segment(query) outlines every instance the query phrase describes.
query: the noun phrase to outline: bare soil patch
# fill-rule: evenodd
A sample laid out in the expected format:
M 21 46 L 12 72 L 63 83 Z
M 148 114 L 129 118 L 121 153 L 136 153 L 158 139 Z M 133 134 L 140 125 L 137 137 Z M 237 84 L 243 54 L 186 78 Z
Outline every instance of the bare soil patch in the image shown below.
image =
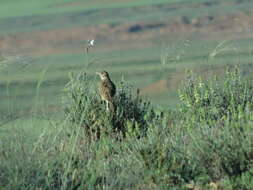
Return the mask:
M 140 90 L 141 95 L 153 93 L 159 93 L 164 92 L 167 88 L 168 90 L 167 81 L 166 79 L 161 79 L 163 80 L 160 80 L 152 84 L 147 86 L 142 89 L 140 89 L 141 91 Z
M 95 26 L 70 28 L 66 29 L 50 30 L 28 32 L 13 34 L 0 35 L 0 52 L 16 52 L 36 56 L 41 56 L 60 53 L 76 53 L 83 52 L 86 40 L 95 38 L 97 40 L 96 51 L 108 51 L 108 46 L 111 51 L 121 49 L 137 48 L 150 46 L 154 43 L 154 39 L 161 38 L 173 38 L 173 36 L 190 36 L 198 33 L 199 40 L 208 40 L 213 39 L 217 40 L 222 39 L 236 39 L 253 36 L 252 28 L 253 22 L 253 10 L 247 13 L 241 12 L 236 14 L 223 16 L 208 16 L 200 18 L 195 18 L 190 20 L 184 16 L 175 18 L 172 20 L 165 22 L 136 22 L 114 25 L 116 24 L 103 24 Z

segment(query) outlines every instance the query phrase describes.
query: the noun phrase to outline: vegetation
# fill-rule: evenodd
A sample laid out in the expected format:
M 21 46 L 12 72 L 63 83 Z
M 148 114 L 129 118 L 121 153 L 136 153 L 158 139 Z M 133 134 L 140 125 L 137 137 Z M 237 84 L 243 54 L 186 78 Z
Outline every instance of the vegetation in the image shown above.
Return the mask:
M 83 72 L 76 76 L 71 74 L 70 81 L 66 87 L 67 95 L 64 99 L 65 115 L 65 122 L 47 124 L 51 128 L 38 133 L 38 137 L 28 140 L 29 130 L 22 130 L 22 121 L 17 127 L 11 126 L 12 137 L 3 137 L 0 146 L 0 181 L 1 189 L 169 189 L 252 189 L 253 185 L 252 166 L 253 159 L 252 98 L 252 84 L 241 77 L 239 70 L 235 68 L 227 71 L 224 82 L 214 79 L 206 82 L 189 75 L 179 92 L 181 101 L 180 108 L 176 111 L 163 112 L 155 114 L 152 108 L 139 95 L 134 96 L 129 86 L 122 81 L 116 96 L 118 108 L 116 116 L 105 111 L 105 106 L 95 94 L 91 82 Z M 34 121 L 24 128 L 36 128 L 38 123 Z
M 213 126 L 213 121 L 219 121 L 219 123 L 223 123 L 224 121 L 228 121 L 232 123 L 238 121 L 242 122 L 243 120 L 247 121 L 249 115 L 244 113 L 250 113 L 253 108 L 253 91 L 252 86 L 250 81 L 242 80 L 238 72 L 239 72 L 237 67 L 232 71 L 227 70 L 226 76 L 223 84 L 219 84 L 220 81 L 216 80 L 213 80 L 208 83 L 204 83 L 201 79 L 196 79 L 190 75 L 187 79 L 183 89 L 179 90 L 179 96 L 182 102 L 180 111 L 185 115 L 187 115 L 187 123 L 205 123 Z M 192 117 L 188 116 L 192 115 Z
M 99 0 L 30 0 L 20 1 L 2 0 L 0 8 L 0 190 L 27 189 L 35 190 L 56 189 L 170 189 L 253 190 L 253 109 L 252 60 L 253 56 L 252 43 L 252 25 L 253 5 L 251 0 L 137 0 L 108 0 L 104 3 Z M 104 102 L 98 97 L 95 71 L 107 70 L 117 86 L 115 101 L 118 110 L 113 114 L 106 111 Z M 95 45 L 85 55 L 85 42 L 95 37 Z
M 60 0 L 50 1 L 28 0 L 24 1 L 2 0 L 0 8 L 0 42 L 1 46 L 0 53 L 0 98 L 5 100 L 0 102 L 0 113 L 8 109 L 18 112 L 31 109 L 34 104 L 37 84 L 41 76 L 41 70 L 47 68 L 43 82 L 40 87 L 39 100 L 39 107 L 45 110 L 54 107 L 60 107 L 62 90 L 68 80 L 69 71 L 77 72 L 84 67 L 86 59 L 84 52 L 85 41 L 92 37 L 96 38 L 95 46 L 90 53 L 90 57 L 97 56 L 87 73 L 89 78 L 93 80 L 95 71 L 108 70 L 114 80 L 119 80 L 123 74 L 126 80 L 138 88 L 147 87 L 160 81 L 167 80 L 161 90 L 151 89 L 147 95 L 153 103 L 164 108 L 173 107 L 179 102 L 176 93 L 178 85 L 183 78 L 186 69 L 192 69 L 198 72 L 203 72 L 210 65 L 214 65 L 214 72 L 229 65 L 240 64 L 248 74 L 252 77 L 252 41 L 250 29 L 251 25 L 247 18 L 252 18 L 250 11 L 253 5 L 250 0 L 222 0 L 218 1 L 202 0 L 122 0 L 118 3 L 114 0 L 108 0 L 106 4 L 98 0 Z M 160 53 L 166 48 L 167 60 L 161 69 Z M 11 61 L 8 67 L 3 67 L 2 56 Z M 226 20 L 233 21 L 236 31 Z M 139 30 L 131 32 L 131 28 L 139 27 Z M 212 28 L 217 28 L 216 32 L 212 33 Z M 9 97 L 6 87 L 9 86 Z M 200 67 L 204 70 L 196 70 Z M 168 95 L 171 101 L 167 101 Z M 249 29 L 247 33 L 247 22 Z
M 126 136 L 130 130 L 139 130 L 139 135 L 143 134 L 147 129 L 148 125 L 152 120 L 156 119 L 155 114 L 153 110 L 150 106 L 149 102 L 143 100 L 140 96 L 138 91 L 134 94 L 131 87 L 123 82 L 124 81 L 119 82 L 117 90 L 118 92 L 114 98 L 114 102 L 116 106 L 116 109 L 114 114 L 107 111 L 104 102 L 102 102 L 97 92 L 92 88 L 91 89 L 92 84 L 87 78 L 87 73 L 80 73 L 76 78 L 71 74 L 70 81 L 66 87 L 67 95 L 69 96 L 65 97 L 66 106 L 65 111 L 65 115 L 68 121 L 72 124 L 83 127 L 85 132 L 86 132 L 86 136 L 94 136 L 95 133 L 95 139 L 100 139 L 101 136 L 106 135 L 113 135 L 116 133 L 120 133 L 115 137 L 122 136 Z

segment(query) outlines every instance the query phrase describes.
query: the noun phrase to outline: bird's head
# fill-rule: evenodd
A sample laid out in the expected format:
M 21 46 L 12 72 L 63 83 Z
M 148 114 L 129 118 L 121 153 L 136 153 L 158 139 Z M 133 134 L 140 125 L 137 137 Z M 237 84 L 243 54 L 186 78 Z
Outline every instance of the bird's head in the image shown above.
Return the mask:
M 96 74 L 98 74 L 100 76 L 101 80 L 104 80 L 109 78 L 109 76 L 108 72 L 104 71 L 100 72 L 96 72 Z

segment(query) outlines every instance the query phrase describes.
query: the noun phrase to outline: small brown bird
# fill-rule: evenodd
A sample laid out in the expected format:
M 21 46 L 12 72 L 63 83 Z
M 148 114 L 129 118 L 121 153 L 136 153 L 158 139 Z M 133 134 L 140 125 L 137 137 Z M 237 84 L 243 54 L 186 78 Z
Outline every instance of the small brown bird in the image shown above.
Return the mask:
M 104 71 L 100 72 L 96 72 L 100 77 L 101 78 L 101 82 L 99 88 L 99 92 L 102 100 L 106 101 L 106 107 L 107 111 L 115 112 L 115 106 L 113 100 L 113 98 L 116 92 L 116 87 L 114 83 L 111 80 L 109 76 L 108 72 Z

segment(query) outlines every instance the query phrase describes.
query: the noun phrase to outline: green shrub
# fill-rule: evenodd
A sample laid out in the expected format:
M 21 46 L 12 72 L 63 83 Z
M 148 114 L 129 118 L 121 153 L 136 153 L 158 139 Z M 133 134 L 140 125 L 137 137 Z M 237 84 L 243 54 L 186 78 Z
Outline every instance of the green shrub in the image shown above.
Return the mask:
M 65 115 L 68 121 L 75 125 L 83 127 L 89 136 L 95 134 L 95 138 L 100 138 L 101 135 L 112 135 L 117 137 L 128 134 L 132 135 L 134 134 L 139 136 L 144 134 L 147 128 L 147 124 L 152 121 L 155 117 L 153 110 L 149 102 L 145 101 L 140 97 L 138 92 L 134 93 L 132 87 L 123 81 L 117 85 L 117 92 L 114 98 L 114 102 L 117 108 L 115 113 L 111 113 L 106 111 L 106 106 L 102 101 L 94 87 L 93 83 L 88 79 L 86 73 L 81 72 L 76 76 L 72 75 L 70 76 L 70 80 L 66 87 L 66 91 L 67 95 L 64 99 L 65 111 Z
M 198 163 L 198 167 L 202 169 L 202 173 L 208 176 L 214 181 L 216 181 L 225 177 L 230 177 L 239 176 L 246 172 L 252 168 L 253 158 L 252 156 L 253 152 L 253 134 L 252 130 L 249 124 L 240 126 L 244 128 L 243 132 L 237 125 L 230 124 L 222 127 L 216 126 L 211 128 L 207 127 L 197 128 L 189 132 L 192 142 L 189 147 L 190 154 L 193 160 L 196 160 Z
M 183 87 L 179 91 L 179 97 L 181 101 L 181 105 L 180 110 L 185 117 L 188 123 L 193 122 L 202 122 L 210 124 L 219 120 L 223 121 L 228 119 L 230 121 L 247 120 L 249 115 L 248 114 L 253 108 L 253 84 L 244 79 L 241 78 L 240 73 L 237 67 L 231 70 L 228 69 L 225 76 L 224 82 L 219 82 L 217 78 L 208 82 L 203 82 L 200 78 L 198 79 L 191 74 L 190 73 L 184 83 Z
M 252 123 L 250 123 L 238 125 L 236 122 L 235 124 L 227 123 L 222 127 L 218 125 L 211 127 L 204 125 L 201 127 L 195 127 L 187 128 L 182 124 L 178 124 L 174 127 L 170 128 L 166 125 L 149 127 L 148 137 L 135 144 L 136 150 L 134 153 L 137 154 L 140 160 L 143 164 L 146 175 L 145 178 L 147 181 L 151 180 L 157 184 L 166 184 L 170 187 L 180 186 L 184 184 L 191 183 L 198 185 L 207 185 L 212 182 L 216 182 L 227 178 L 231 179 L 236 178 L 245 174 L 252 170 L 253 158 L 253 138 Z M 244 178 L 249 181 L 250 177 L 248 173 Z M 235 188 L 239 183 L 231 185 Z
M 106 113 L 100 100 L 98 94 L 94 90 L 92 82 L 88 78 L 86 73 L 82 72 L 75 76 L 72 72 L 70 76 L 70 80 L 66 86 L 65 91 L 66 89 L 66 96 L 64 97 L 65 115 L 66 119 L 74 126 L 82 126 L 85 130 L 86 134 L 94 134 L 94 138 L 99 138 L 101 132 L 100 129 L 109 130 L 110 120 L 111 120 L 110 115 Z
M 210 184 L 218 185 L 219 189 L 252 189 L 253 153 L 253 137 L 251 101 L 250 91 L 252 86 L 240 78 L 239 87 L 245 90 L 243 97 L 236 89 L 235 81 L 230 79 L 238 75 L 233 72 L 228 72 L 224 83 L 215 82 L 203 83 L 205 87 L 200 88 L 200 80 L 193 81 L 191 87 L 187 85 L 182 93 L 185 97 L 179 111 L 165 111 L 157 117 L 149 103 L 142 100 L 138 93 L 134 92 L 132 87 L 123 82 L 119 83 L 115 101 L 117 108 L 115 115 L 106 112 L 106 106 L 100 99 L 92 83 L 84 72 L 76 76 L 71 75 L 70 81 L 66 87 L 65 108 L 65 116 L 69 122 L 59 124 L 49 125 L 42 134 L 29 140 L 26 132 L 22 130 L 22 124 L 18 124 L 17 129 L 11 130 L 12 138 L 3 136 L 0 142 L 0 186 L 4 189 L 189 189 L 189 187 L 203 189 L 211 189 Z M 216 97 L 203 98 L 201 92 L 209 92 Z M 195 93 L 194 88 L 201 95 L 199 101 L 190 95 Z M 37 123 L 31 123 L 30 129 L 38 128 Z M 208 113 L 210 109 L 216 109 L 219 111 Z M 191 109 L 186 104 L 191 100 L 190 107 L 197 110 Z M 98 140 L 91 140 L 84 135 Z M 127 137 L 118 140 L 123 135 Z M 237 93 L 240 97 L 233 97 Z M 231 102 L 237 102 L 236 106 Z M 223 97 L 226 101 L 221 101 Z M 27 127 L 25 122 L 23 127 Z M 227 111 L 223 111 L 226 107 Z
M 182 159 L 188 158 L 190 163 L 197 163 L 196 168 L 196 175 L 189 177 L 194 180 L 207 182 L 220 180 L 227 177 L 232 178 L 243 175 L 252 169 L 253 157 L 253 143 L 252 119 L 253 113 L 253 85 L 245 79 L 241 78 L 239 70 L 236 66 L 234 69 L 227 70 L 223 81 L 218 81 L 216 78 L 208 82 L 203 82 L 200 78 L 198 79 L 190 73 L 183 86 L 179 91 L 179 95 L 181 102 L 180 106 L 181 122 L 176 126 L 186 133 L 183 135 L 179 135 L 180 142 L 173 148 L 177 151 L 184 150 L 187 153 L 183 153 Z M 187 139 L 187 143 L 183 146 L 182 143 Z

